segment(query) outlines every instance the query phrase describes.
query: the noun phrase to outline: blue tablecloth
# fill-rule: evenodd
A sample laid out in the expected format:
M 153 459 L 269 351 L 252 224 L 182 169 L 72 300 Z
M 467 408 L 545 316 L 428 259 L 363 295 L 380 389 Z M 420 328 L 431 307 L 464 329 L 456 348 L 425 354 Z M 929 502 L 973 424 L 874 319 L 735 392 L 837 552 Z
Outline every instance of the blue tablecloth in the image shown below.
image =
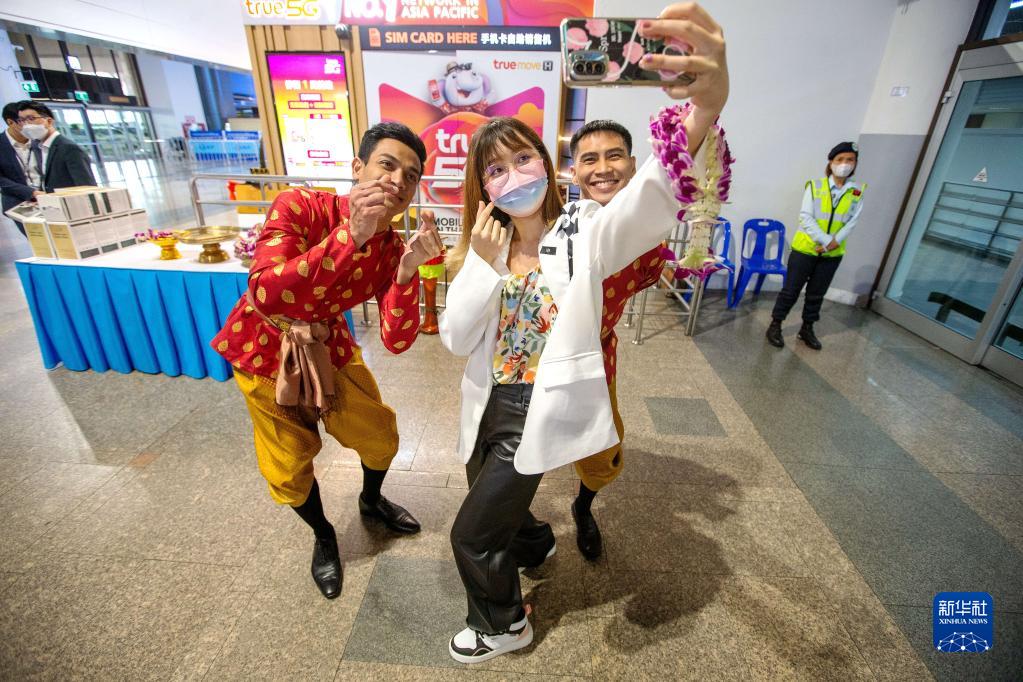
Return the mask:
M 231 367 L 208 343 L 222 327 L 230 311 L 245 290 L 247 272 L 207 272 L 182 270 L 114 268 L 58 263 L 51 260 L 28 260 L 15 263 L 26 295 L 45 367 L 51 369 L 62 363 L 71 370 L 161 373 L 173 376 L 210 377 L 224 382 L 232 377 Z M 351 328 L 351 313 L 345 313 Z

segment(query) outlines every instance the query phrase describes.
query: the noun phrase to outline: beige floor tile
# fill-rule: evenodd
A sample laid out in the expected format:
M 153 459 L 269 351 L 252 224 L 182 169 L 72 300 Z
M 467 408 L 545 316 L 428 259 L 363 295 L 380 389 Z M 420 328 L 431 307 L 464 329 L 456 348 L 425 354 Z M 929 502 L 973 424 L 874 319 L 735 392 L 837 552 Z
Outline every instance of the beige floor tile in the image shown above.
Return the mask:
M 12 485 L 0 498 L 0 516 L 4 521 L 0 526 L 0 546 L 4 547 L 4 559 L 10 559 L 26 549 L 44 535 L 51 526 L 59 521 L 115 475 L 120 467 L 66 463 L 47 462 L 17 483 Z
M 746 632 L 764 644 L 760 646 L 744 647 L 735 653 L 743 657 L 754 675 L 763 679 L 844 680 L 873 680 L 873 674 L 850 635 L 833 613 L 829 601 L 813 580 L 801 578 L 755 577 L 737 577 L 726 582 L 723 601 L 730 614 L 742 621 Z
M 0 660 L 4 661 L 5 675 L 17 680 L 32 676 L 60 678 L 66 676 L 68 658 L 96 629 L 96 616 L 103 608 L 119 599 L 132 580 L 140 565 L 138 561 L 76 555 L 65 552 L 53 553 L 25 569 L 6 589 L 0 602 Z
M 472 680 L 482 682 L 503 682 L 507 680 L 569 680 L 580 679 L 575 676 L 555 676 L 546 674 L 541 677 L 530 674 L 518 674 L 505 671 L 495 672 L 468 666 L 454 669 L 399 665 L 342 660 L 337 672 L 336 682 L 392 682 L 456 682 L 462 680 Z
M 367 556 L 345 561 L 342 594 L 335 600 L 326 600 L 319 593 L 309 574 L 309 552 L 297 550 L 283 550 L 269 561 L 269 567 L 261 577 L 208 673 L 209 679 L 290 679 L 333 680 L 376 560 Z
M 103 605 L 95 615 L 94 624 L 101 624 L 65 652 L 67 670 L 72 677 L 134 679 L 202 678 L 250 595 L 230 591 L 235 569 L 201 564 L 164 561 L 143 561 L 115 599 Z
M 821 576 L 817 580 L 830 611 L 852 638 L 865 661 L 877 679 L 895 682 L 901 680 L 933 680 L 929 671 L 917 656 L 907 639 L 872 591 L 859 575 Z

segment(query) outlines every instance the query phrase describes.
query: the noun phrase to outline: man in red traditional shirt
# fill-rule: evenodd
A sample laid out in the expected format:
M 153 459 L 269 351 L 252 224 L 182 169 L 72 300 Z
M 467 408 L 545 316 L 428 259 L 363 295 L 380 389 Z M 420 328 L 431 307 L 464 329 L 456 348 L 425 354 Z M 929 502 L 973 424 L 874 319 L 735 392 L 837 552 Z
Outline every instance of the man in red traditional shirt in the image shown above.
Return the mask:
M 586 124 L 573 135 L 570 144 L 573 181 L 580 189 L 582 197 L 606 205 L 631 179 L 636 171 L 636 162 L 632 152 L 632 138 L 628 130 L 616 122 L 608 120 L 595 120 Z M 616 394 L 616 355 L 617 339 L 615 328 L 623 313 L 627 302 L 632 295 L 657 283 L 665 264 L 658 246 L 641 256 L 628 267 L 604 280 L 604 306 L 602 312 L 601 342 L 615 425 L 620 439 L 624 439 L 624 426 L 618 410 Z M 575 462 L 575 469 L 580 478 L 579 492 L 571 507 L 577 530 L 577 545 L 582 555 L 593 562 L 602 554 L 602 537 L 591 511 L 591 504 L 597 492 L 620 475 L 623 465 L 622 446 L 620 442 L 607 450 Z
M 348 196 L 293 188 L 276 197 L 256 245 L 246 292 L 211 345 L 232 364 L 253 421 L 257 461 L 275 502 L 290 505 L 315 533 L 311 572 L 324 597 L 334 598 L 341 592 L 342 570 L 334 528 L 324 515 L 312 460 L 321 448 L 318 423 L 344 446 L 356 450 L 362 462 L 363 488 L 358 502 L 361 515 L 377 519 L 398 533 L 416 533 L 421 527 L 409 512 L 380 494 L 385 474 L 399 446 L 395 412 L 383 403 L 376 383 L 342 316 L 344 312 L 375 296 L 379 306 L 381 340 L 387 349 L 398 354 L 412 345 L 420 327 L 418 266 L 440 254 L 441 244 L 432 215 L 424 211 L 422 227 L 406 244 L 391 227 L 391 219 L 409 207 L 427 155 L 423 143 L 409 128 L 395 123 L 382 123 L 367 130 L 352 166 L 356 183 Z

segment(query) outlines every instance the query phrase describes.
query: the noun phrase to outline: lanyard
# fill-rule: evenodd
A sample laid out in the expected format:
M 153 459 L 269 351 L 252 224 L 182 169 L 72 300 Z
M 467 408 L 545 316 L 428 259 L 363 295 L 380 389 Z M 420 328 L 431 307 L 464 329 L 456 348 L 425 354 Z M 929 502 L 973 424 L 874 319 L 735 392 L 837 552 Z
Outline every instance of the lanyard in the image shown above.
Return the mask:
M 30 186 L 34 186 L 38 189 L 43 189 L 42 152 L 42 145 L 40 145 L 40 154 L 39 159 L 40 163 L 35 169 L 38 176 L 38 185 L 33 185 L 32 181 L 32 175 L 30 171 L 33 157 L 33 153 L 31 147 L 26 150 L 27 154 L 27 159 L 23 159 L 18 147 L 14 147 L 15 153 L 20 165 L 21 165 L 27 181 L 29 182 Z
M 564 209 L 562 226 L 559 229 L 566 235 L 566 249 L 568 264 L 569 279 L 573 278 L 573 267 L 574 263 L 573 250 L 573 237 L 578 231 L 578 205 L 573 202 L 570 206 Z

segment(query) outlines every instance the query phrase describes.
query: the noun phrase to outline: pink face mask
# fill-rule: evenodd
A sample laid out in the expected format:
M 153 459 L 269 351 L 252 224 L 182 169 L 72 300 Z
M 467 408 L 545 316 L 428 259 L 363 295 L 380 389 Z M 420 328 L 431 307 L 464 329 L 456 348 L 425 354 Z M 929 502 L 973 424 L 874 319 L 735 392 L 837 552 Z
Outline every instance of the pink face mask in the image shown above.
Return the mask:
M 521 217 L 530 215 L 536 211 L 542 203 L 546 195 L 548 180 L 544 162 L 540 159 L 535 159 L 519 167 L 515 167 L 498 177 L 493 179 L 485 184 L 485 189 L 497 207 L 512 216 Z

